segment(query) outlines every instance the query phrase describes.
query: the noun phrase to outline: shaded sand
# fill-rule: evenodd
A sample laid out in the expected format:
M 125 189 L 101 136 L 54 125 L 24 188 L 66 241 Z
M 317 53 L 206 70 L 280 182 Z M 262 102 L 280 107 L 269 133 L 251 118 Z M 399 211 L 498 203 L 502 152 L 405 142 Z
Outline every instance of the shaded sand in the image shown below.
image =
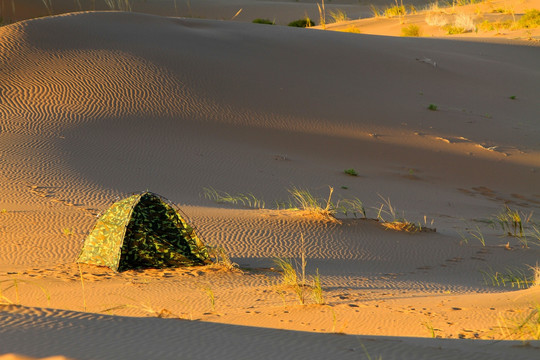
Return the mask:
M 0 28 L 0 286 L 3 303 L 19 303 L 0 308 L 0 354 L 12 353 L 34 357 L 62 356 L 78 359 L 203 357 L 257 358 L 362 358 L 364 344 L 371 356 L 386 359 L 532 359 L 539 353 L 537 341 L 524 346 L 516 334 L 501 333 L 500 324 L 511 325 L 526 317 L 540 301 L 539 288 L 495 287 L 485 275 L 516 268 L 529 275 L 539 256 L 539 248 L 529 236 L 529 247 L 486 222 L 507 205 L 532 217 L 525 230 L 532 231 L 540 204 L 539 47 L 432 39 L 408 39 L 126 13 L 87 12 L 25 21 Z M 216 267 L 136 271 L 120 273 L 73 263 L 98 214 L 118 197 L 147 188 L 182 206 L 209 245 L 223 246 L 243 272 L 228 272 Z M 299 212 L 275 208 L 274 201 L 286 202 L 291 186 L 307 188 L 320 197 L 328 197 L 328 185 L 335 188 L 334 199 L 359 197 L 366 207 L 368 219 L 342 218 L 340 222 L 325 221 Z M 309 277 L 319 271 L 327 305 L 316 305 L 306 289 L 306 305 L 300 305 L 294 289 L 283 287 L 273 257 L 298 257 L 305 252 Z M 375 220 L 384 198 L 398 209 L 397 215 L 438 230 L 413 234 L 388 230 Z M 218 204 L 203 196 L 204 186 L 234 193 L 252 193 L 266 202 L 265 210 Z M 473 237 L 474 231 L 482 232 L 486 247 Z M 347 176 L 343 170 L 354 167 L 360 176 Z M 381 216 L 390 220 L 387 206 Z M 426 109 L 434 103 L 438 111 Z

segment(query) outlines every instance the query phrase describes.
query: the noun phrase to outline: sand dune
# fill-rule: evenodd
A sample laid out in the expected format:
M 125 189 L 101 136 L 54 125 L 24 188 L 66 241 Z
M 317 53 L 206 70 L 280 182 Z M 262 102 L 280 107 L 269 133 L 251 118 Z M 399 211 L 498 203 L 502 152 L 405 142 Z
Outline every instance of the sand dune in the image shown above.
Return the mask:
M 181 351 L 187 357 L 247 358 L 260 353 L 263 358 L 358 358 L 364 356 L 363 343 L 371 355 L 386 359 L 533 358 L 537 348 L 519 347 L 499 330 L 501 319 L 519 319 L 530 313 L 539 299 L 538 287 L 525 290 L 486 284 L 484 272 L 518 268 L 529 274 L 540 254 L 531 236 L 529 246 L 485 222 L 508 205 L 532 216 L 526 231 L 532 231 L 540 201 L 539 85 L 538 47 L 432 39 L 408 39 L 209 20 L 174 18 L 122 12 L 82 12 L 19 22 L 0 28 L 0 277 L 3 301 L 21 303 L 0 308 L 0 352 L 38 357 L 59 356 L 74 358 L 177 358 Z M 201 268 L 133 271 L 118 274 L 84 265 L 80 273 L 74 261 L 97 215 L 119 196 L 148 189 L 163 195 L 182 207 L 208 244 L 225 247 L 244 273 Z M 288 198 L 291 186 L 304 187 L 321 197 L 328 196 L 328 185 L 335 188 L 334 199 L 358 197 L 365 204 L 368 220 L 342 216 L 340 222 L 326 221 L 273 205 Z M 305 251 L 308 275 L 320 273 L 328 305 L 300 305 L 292 289 L 283 289 L 272 259 L 277 256 L 298 258 Z M 412 234 L 387 230 L 375 218 L 385 200 L 396 206 L 398 215 L 438 231 Z M 232 193 L 252 193 L 266 202 L 266 209 L 250 209 L 213 202 L 202 195 L 204 186 Z M 469 234 L 474 228 L 482 232 L 486 246 Z M 347 168 L 355 168 L 360 176 L 345 175 Z M 21 279 L 17 294 L 12 286 L 14 279 Z M 215 294 L 215 305 L 209 301 L 208 288 Z M 432 335 L 449 339 L 427 339 Z

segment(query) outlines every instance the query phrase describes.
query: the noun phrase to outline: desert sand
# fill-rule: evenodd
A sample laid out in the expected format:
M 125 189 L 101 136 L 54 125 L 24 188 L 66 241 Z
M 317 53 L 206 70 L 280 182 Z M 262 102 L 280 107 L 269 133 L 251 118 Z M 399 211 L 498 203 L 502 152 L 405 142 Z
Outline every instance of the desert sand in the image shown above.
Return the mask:
M 540 257 L 540 172 L 540 49 L 535 39 L 491 34 L 410 38 L 253 24 L 246 20 L 221 21 L 217 1 L 213 18 L 180 18 L 164 13 L 84 11 L 31 19 L 35 8 L 17 12 L 23 18 L 0 29 L 0 359 L 48 358 L 53 359 L 304 359 L 538 359 L 540 342 L 516 328 L 530 315 L 536 320 L 540 286 L 492 283 L 493 275 L 508 279 L 509 272 L 531 278 Z M 232 272 L 218 266 L 117 272 L 74 262 L 98 215 L 119 198 L 146 189 L 164 196 L 180 207 L 208 245 L 224 248 L 239 268 Z M 293 187 L 306 189 L 323 200 L 334 187 L 333 199 L 361 199 L 367 215 L 337 214 L 338 222 L 284 206 Z M 319 272 L 326 304 L 317 304 L 307 286 L 303 305 L 293 288 L 282 286 L 282 275 L 273 259 L 291 257 L 298 267 L 304 253 L 308 284 Z M 204 187 L 234 194 L 250 193 L 265 202 L 264 208 L 221 203 L 205 197 Z M 495 219 L 507 206 L 521 214 L 526 238 L 507 235 Z M 388 205 L 395 207 L 395 216 L 434 230 L 411 233 L 387 229 L 381 223 L 394 220 Z M 265 7 L 286 14 L 296 3 L 251 2 L 254 7 Z M 344 169 L 356 169 L 358 176 L 347 175 Z

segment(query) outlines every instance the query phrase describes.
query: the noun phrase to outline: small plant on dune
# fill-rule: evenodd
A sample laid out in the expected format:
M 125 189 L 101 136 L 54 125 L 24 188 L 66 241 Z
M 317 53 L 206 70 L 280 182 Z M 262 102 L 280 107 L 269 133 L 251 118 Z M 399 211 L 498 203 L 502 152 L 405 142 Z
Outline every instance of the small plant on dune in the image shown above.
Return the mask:
M 373 17 L 378 18 L 382 16 L 383 16 L 384 13 L 385 12 L 380 9 L 374 6 L 375 5 L 370 5 L 370 9 L 372 13 Z
M 456 27 L 464 29 L 465 32 L 470 32 L 474 31 L 476 27 L 475 26 L 472 15 L 466 14 L 457 14 L 455 20 L 454 19 L 454 24 Z
M 42 2 L 46 8 L 49 15 L 53 15 L 53 13 L 52 0 L 42 0 Z
M 377 218 L 385 228 L 397 231 L 402 231 L 411 233 L 415 233 L 425 231 L 435 231 L 434 229 L 430 229 L 426 227 L 423 227 L 419 224 L 415 224 L 405 219 L 404 215 L 400 216 L 398 215 L 397 210 L 392 204 L 389 198 L 386 199 L 380 195 L 379 196 L 383 201 L 378 209 Z M 386 221 L 385 217 L 387 218 L 389 215 L 390 219 Z
M 465 33 L 466 31 L 464 28 L 458 27 L 454 25 L 447 25 L 442 28 L 447 32 L 448 35 L 455 35 Z
M 351 212 L 356 219 L 360 214 L 365 219 L 367 218 L 366 211 L 361 200 L 357 198 L 352 199 L 348 199 L 340 200 L 336 207 L 336 212 L 348 216 Z
M 241 193 L 234 195 L 229 194 L 229 193 L 217 190 L 211 187 L 208 188 L 204 187 L 203 190 L 203 196 L 207 199 L 212 200 L 218 203 L 227 203 L 236 205 L 239 204 L 246 207 L 260 209 L 265 209 L 265 204 L 264 200 L 258 198 L 251 193 L 246 193 L 248 194 Z
M 315 24 L 311 19 L 307 18 L 305 19 L 301 19 L 293 21 L 288 24 L 288 26 L 295 27 L 299 27 L 303 28 L 315 26 Z
M 78 263 L 78 267 L 79 271 L 81 285 L 83 300 L 83 308 L 85 312 L 87 311 L 86 294 L 85 290 L 85 286 L 83 274 L 80 263 Z
M 410 25 L 401 29 L 401 36 L 406 37 L 419 37 L 420 35 L 420 30 L 419 26 L 414 24 L 410 24 Z
M 526 10 L 525 12 L 518 21 L 517 23 L 519 27 L 524 28 L 535 28 L 540 26 L 540 10 L 536 9 Z
M 305 253 L 305 246 L 303 233 L 301 236 L 301 240 L 300 263 L 299 270 L 296 265 L 296 261 L 294 265 L 291 259 L 276 257 L 274 262 L 282 272 L 282 280 L 281 285 L 287 287 L 292 287 L 298 298 L 300 304 L 304 305 L 306 301 L 306 294 L 308 290 L 311 290 L 311 295 L 316 304 L 323 305 L 325 304 L 324 291 L 321 284 L 319 270 L 316 271 L 316 275 L 312 277 L 311 285 L 308 285 L 305 268 L 307 264 Z
M 473 238 L 479 241 L 483 245 L 481 246 L 486 246 L 485 244 L 485 240 L 484 236 L 482 232 L 478 226 L 475 226 L 475 229 L 466 229 L 467 234 Z M 469 238 L 464 234 L 460 232 L 458 232 L 462 240 L 461 239 L 461 244 L 468 244 L 469 242 Z
M 130 0 L 104 0 L 107 7 L 111 10 L 127 11 L 131 11 L 132 9 Z
M 332 10 L 330 11 L 330 15 L 333 19 L 335 23 L 344 22 L 349 20 L 348 16 L 347 15 L 343 10 L 337 9 L 336 10 Z
M 427 319 L 426 321 L 422 323 L 422 324 L 427 330 L 433 339 L 437 337 L 436 332 L 436 330 L 432 324 L 430 320 L 431 319 Z
M 324 296 L 324 290 L 322 289 L 319 272 L 317 268 L 316 273 L 316 274 L 313 278 L 312 293 L 312 297 L 316 304 L 322 305 L 326 304 Z
M 397 16 L 401 17 L 402 16 L 407 15 L 407 12 L 405 7 L 402 2 L 401 5 L 398 5 L 397 0 L 396 1 L 396 5 L 392 7 L 387 8 L 384 12 L 384 15 L 389 18 Z
M 351 176 L 358 176 L 358 172 L 353 168 L 349 168 L 351 169 L 346 169 L 345 168 L 344 173 Z
M 241 271 L 236 263 L 232 262 L 228 254 L 225 249 L 221 247 L 217 247 L 207 246 L 209 256 L 212 262 L 213 262 L 213 266 L 218 266 L 225 270 L 232 271 L 237 271 L 241 272 Z
M 281 258 L 275 258 L 274 263 L 281 269 L 282 273 L 282 285 L 288 287 L 292 287 L 298 298 L 301 305 L 305 305 L 305 292 L 304 285 L 299 279 L 296 268 L 293 264 L 291 259 Z
M 349 25 L 348 27 L 343 30 L 341 30 L 342 32 L 353 33 L 360 34 L 361 32 L 361 31 L 357 26 L 353 25 Z
M 326 12 L 324 0 L 322 0 L 322 2 L 321 4 L 317 3 L 319 14 L 320 25 L 324 31 L 326 28 Z
M 255 19 L 251 22 L 253 23 L 260 24 L 275 25 L 275 21 L 272 21 L 268 19 L 258 18 Z
M 535 267 L 529 266 L 528 269 L 507 267 L 502 271 L 496 271 L 489 267 L 488 269 L 480 271 L 484 279 L 485 284 L 488 285 L 505 287 L 509 286 L 513 288 L 524 289 L 538 285 L 540 268 L 536 265 Z
M 431 26 L 443 27 L 448 24 L 448 20 L 446 16 L 444 14 L 436 13 L 428 13 L 426 16 L 425 20 L 428 25 Z
M 505 231 L 507 236 L 512 236 L 517 238 L 526 249 L 529 244 L 529 237 L 532 239 L 536 239 L 540 241 L 540 232 L 534 225 L 531 229 L 526 227 L 531 221 L 533 213 L 526 214 L 517 210 L 514 210 L 505 205 L 505 209 L 495 216 L 490 222 L 494 226 L 499 225 L 503 231 Z
M 201 288 L 205 293 L 207 296 L 211 307 L 211 311 L 214 312 L 215 312 L 216 306 L 216 299 L 215 294 L 210 286 L 211 285 L 206 284 L 201 287 Z
M 503 316 L 499 316 L 498 323 L 502 336 L 507 339 L 527 341 L 530 340 L 540 340 L 540 304 L 536 304 L 530 312 L 523 317 L 516 319 L 515 318 L 511 319 Z
M 429 104 L 428 108 L 426 109 L 433 111 L 437 111 L 438 108 L 437 105 L 433 104 Z
M 155 308 L 149 301 L 145 302 L 138 301 L 135 299 L 128 297 L 124 297 L 128 300 L 133 303 L 116 305 L 100 311 L 106 313 L 112 312 L 116 310 L 127 309 L 135 309 L 159 318 L 179 317 L 168 310 L 164 308 L 157 310 L 160 308 Z
M 367 359 L 368 360 L 383 360 L 382 356 L 380 355 L 376 358 L 372 358 L 364 344 L 361 344 L 361 346 L 363 349 L 365 355 Z
M 288 191 L 292 195 L 293 202 L 299 210 L 307 211 L 307 212 L 315 215 L 319 215 L 325 218 L 331 219 L 335 219 L 335 209 L 331 199 L 334 189 L 333 187 L 329 187 L 329 191 L 330 190 L 328 199 L 324 202 L 312 195 L 309 191 L 305 189 L 301 189 L 294 187 Z
M 38 287 L 43 293 L 46 297 L 48 306 L 50 302 L 51 297 L 49 292 L 44 287 L 37 283 L 33 281 L 27 280 L 23 280 L 15 277 L 10 279 L 0 280 L 0 284 L 7 283 L 12 283 L 4 289 L 0 288 L 0 304 L 9 304 L 20 305 L 20 284 L 32 285 Z M 15 294 L 15 300 L 13 301 L 5 295 L 4 296 L 5 292 L 10 291 L 8 290 L 13 289 Z

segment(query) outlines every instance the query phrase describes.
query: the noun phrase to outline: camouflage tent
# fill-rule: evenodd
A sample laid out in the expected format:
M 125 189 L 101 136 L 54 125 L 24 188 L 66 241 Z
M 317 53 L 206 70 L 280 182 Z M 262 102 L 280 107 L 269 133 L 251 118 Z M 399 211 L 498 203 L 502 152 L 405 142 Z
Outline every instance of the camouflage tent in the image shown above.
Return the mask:
M 163 268 L 168 267 L 202 265 L 209 259 L 208 251 L 191 226 L 186 223 L 175 208 L 158 195 L 148 192 L 130 196 L 113 204 L 97 221 L 93 229 L 86 239 L 84 245 L 77 262 L 108 267 L 115 271 L 121 271 L 137 268 Z

